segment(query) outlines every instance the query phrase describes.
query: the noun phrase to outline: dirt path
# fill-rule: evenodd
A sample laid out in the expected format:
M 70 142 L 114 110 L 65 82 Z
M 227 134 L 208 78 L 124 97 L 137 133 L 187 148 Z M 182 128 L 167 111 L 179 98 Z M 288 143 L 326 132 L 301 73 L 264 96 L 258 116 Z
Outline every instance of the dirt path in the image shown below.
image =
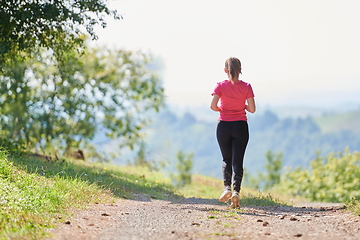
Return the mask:
M 139 200 L 120 200 L 114 204 L 96 204 L 85 210 L 77 212 L 74 218 L 50 231 L 56 236 L 50 240 L 65 240 L 99 239 L 103 240 L 128 239 L 164 240 L 179 239 L 278 239 L 324 239 L 329 240 L 360 239 L 360 217 L 347 212 L 336 206 L 312 207 L 308 206 L 290 207 L 257 207 L 245 206 L 238 210 L 229 209 L 226 204 L 218 205 L 214 200 L 198 199 L 193 198 L 180 201 L 166 201 L 139 197 Z

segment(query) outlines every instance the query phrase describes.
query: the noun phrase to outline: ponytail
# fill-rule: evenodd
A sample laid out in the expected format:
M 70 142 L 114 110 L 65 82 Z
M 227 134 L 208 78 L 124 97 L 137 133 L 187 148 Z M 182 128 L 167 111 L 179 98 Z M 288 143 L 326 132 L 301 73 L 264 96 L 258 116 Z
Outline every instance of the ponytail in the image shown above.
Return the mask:
M 239 76 L 239 75 L 241 72 L 241 63 L 239 59 L 234 57 L 231 57 L 227 59 L 225 63 L 225 67 L 228 71 L 230 77 L 229 81 L 230 80 L 233 84 L 234 80 L 238 80 Z

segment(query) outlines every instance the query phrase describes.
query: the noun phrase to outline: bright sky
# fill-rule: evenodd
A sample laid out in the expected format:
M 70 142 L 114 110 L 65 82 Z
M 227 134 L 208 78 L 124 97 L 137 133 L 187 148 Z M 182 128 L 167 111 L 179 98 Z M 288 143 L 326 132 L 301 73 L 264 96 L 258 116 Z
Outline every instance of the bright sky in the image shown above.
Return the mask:
M 97 29 L 99 37 L 98 43 L 133 50 L 151 51 L 154 55 L 161 57 L 164 64 L 163 79 L 168 102 L 180 106 L 191 106 L 210 105 L 211 94 L 217 82 L 224 80 L 226 76 L 223 70 L 225 60 L 231 56 L 238 57 L 242 61 L 243 73 L 240 78 L 253 86 L 257 105 L 270 106 L 288 105 L 337 106 L 351 103 L 360 107 L 360 1 L 356 0 L 220 0 L 119 0 L 110 2 L 110 7 L 118 10 L 123 17 L 120 21 L 110 21 L 106 30 Z

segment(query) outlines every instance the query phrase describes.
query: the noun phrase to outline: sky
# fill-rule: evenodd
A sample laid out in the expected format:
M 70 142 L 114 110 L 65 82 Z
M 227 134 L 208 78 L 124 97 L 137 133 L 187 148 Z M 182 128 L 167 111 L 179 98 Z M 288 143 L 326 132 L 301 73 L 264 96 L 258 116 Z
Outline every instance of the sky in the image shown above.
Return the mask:
M 255 94 L 255 99 L 258 106 L 299 106 L 341 108 L 352 106 L 360 107 L 360 1 L 355 0 L 197 0 L 118 0 L 109 2 L 110 8 L 115 9 L 122 15 L 123 19 L 117 21 L 109 19 L 107 29 L 96 29 L 99 39 L 95 44 L 128 50 L 140 50 L 151 53 L 162 61 L 164 67 L 162 74 L 167 102 L 179 106 L 209 106 L 213 89 L 217 83 L 228 78 L 224 72 L 224 62 L 229 56 L 238 57 L 242 63 L 242 74 L 240 79 L 251 84 Z

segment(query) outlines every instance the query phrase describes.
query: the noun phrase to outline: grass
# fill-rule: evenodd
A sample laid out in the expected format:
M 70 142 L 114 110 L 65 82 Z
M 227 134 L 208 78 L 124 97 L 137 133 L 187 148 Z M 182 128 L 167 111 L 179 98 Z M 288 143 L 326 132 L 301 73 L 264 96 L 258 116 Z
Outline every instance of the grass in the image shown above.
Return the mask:
M 88 163 L 81 161 L 51 161 L 33 157 L 8 155 L 1 150 L 0 155 L 0 239 L 40 239 L 46 237 L 46 229 L 52 227 L 57 223 L 63 221 L 75 208 L 83 208 L 92 203 L 98 202 L 105 203 L 113 202 L 118 198 L 133 198 L 135 194 L 144 194 L 158 199 L 181 198 L 176 194 L 169 180 L 164 178 L 160 173 L 153 173 L 145 168 L 137 167 L 128 167 L 124 168 L 107 164 Z
M 129 166 L 125 167 L 115 166 L 110 164 L 92 163 L 77 160 L 55 161 L 48 161 L 37 158 L 25 158 L 24 157 L 11 159 L 16 167 L 30 173 L 40 175 L 50 179 L 58 176 L 67 179 L 78 179 L 91 185 L 94 185 L 100 188 L 108 190 L 114 197 L 123 198 L 131 198 L 133 193 L 141 193 L 151 195 L 157 198 L 163 198 L 168 194 L 173 194 L 173 189 L 170 183 L 170 180 L 164 178 L 162 174 L 157 172 L 151 172 L 145 167 L 133 167 Z
M 65 178 L 59 175 L 55 175 L 50 178 L 34 173 L 28 172 L 16 166 L 16 164 L 7 158 L 4 152 L 0 152 L 0 215 L 1 219 L 0 224 L 0 239 L 17 239 L 26 236 L 26 238 L 33 239 L 44 236 L 44 228 L 50 227 L 54 224 L 54 220 L 62 218 L 67 209 L 80 207 L 85 202 L 87 203 L 101 199 L 110 199 L 110 192 L 87 183 L 76 178 Z

